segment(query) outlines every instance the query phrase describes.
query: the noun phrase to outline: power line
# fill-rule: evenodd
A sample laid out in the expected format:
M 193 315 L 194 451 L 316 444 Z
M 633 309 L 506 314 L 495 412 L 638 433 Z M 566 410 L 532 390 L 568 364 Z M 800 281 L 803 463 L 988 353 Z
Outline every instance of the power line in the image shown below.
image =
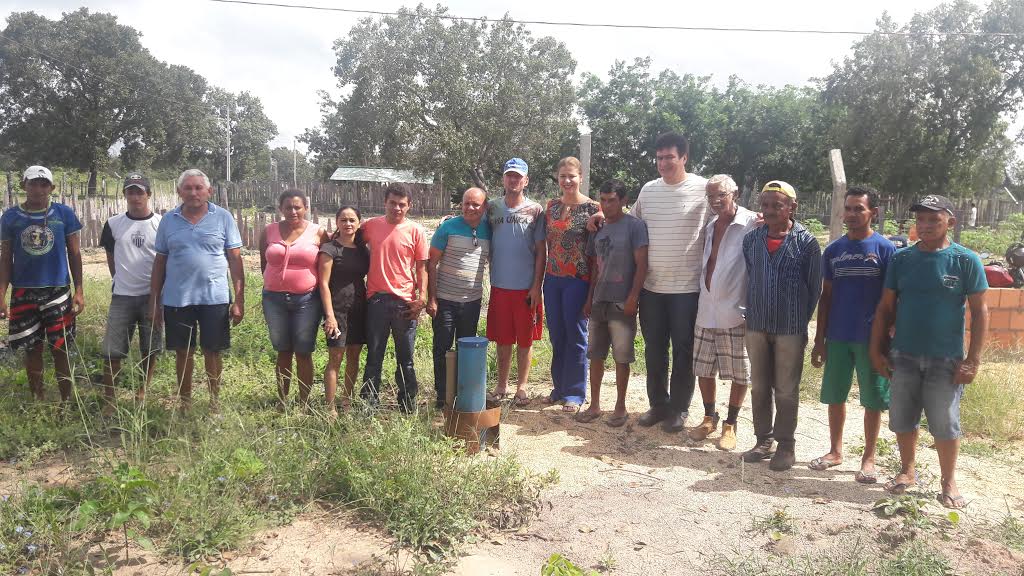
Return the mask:
M 768 28 L 705 26 L 691 26 L 644 24 L 622 24 L 535 20 L 521 20 L 508 18 L 507 21 L 518 24 L 588 28 L 687 31 L 798 34 L 864 36 L 875 34 L 891 36 L 908 36 L 1017 37 L 1024 36 L 1024 33 L 1008 32 L 928 32 L 880 31 Z M 218 3 L 264 7 L 269 7 L 325 11 L 376 16 L 393 16 L 416 17 L 415 13 L 405 12 L 344 8 L 273 2 L 258 2 L 250 0 L 208 0 Z M 453 21 L 482 22 L 495 21 L 485 17 L 472 17 L 441 14 L 433 14 L 432 17 Z

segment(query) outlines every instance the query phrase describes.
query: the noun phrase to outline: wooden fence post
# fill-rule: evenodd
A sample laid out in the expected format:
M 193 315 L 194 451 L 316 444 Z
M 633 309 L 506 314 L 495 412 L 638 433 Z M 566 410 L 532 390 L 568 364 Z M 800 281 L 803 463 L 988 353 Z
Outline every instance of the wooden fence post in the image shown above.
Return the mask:
M 591 160 L 591 150 L 592 134 L 588 132 L 580 135 L 580 148 L 582 171 L 582 180 L 579 191 L 586 196 L 591 197 L 590 190 L 590 186 L 591 180 L 590 176 Z
M 832 242 L 839 238 L 843 233 L 843 217 L 844 201 L 847 188 L 847 184 L 844 167 L 842 159 L 841 150 L 837 149 L 831 149 L 829 155 L 829 161 L 833 186 L 833 190 L 831 208 L 831 214 L 829 226 L 829 241 Z

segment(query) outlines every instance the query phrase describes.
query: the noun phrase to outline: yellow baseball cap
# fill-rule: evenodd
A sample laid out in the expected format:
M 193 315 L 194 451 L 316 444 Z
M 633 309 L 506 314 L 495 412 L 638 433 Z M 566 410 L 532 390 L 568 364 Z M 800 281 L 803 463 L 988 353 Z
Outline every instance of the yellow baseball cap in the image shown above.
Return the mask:
M 776 192 L 782 194 L 791 198 L 796 199 L 796 191 L 791 185 L 783 181 L 777 180 L 772 180 L 765 184 L 762 189 L 762 193 L 767 192 Z

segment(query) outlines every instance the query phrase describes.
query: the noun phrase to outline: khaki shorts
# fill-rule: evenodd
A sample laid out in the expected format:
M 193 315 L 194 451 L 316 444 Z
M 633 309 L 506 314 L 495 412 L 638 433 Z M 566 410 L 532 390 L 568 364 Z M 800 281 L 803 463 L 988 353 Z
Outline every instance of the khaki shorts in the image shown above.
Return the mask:
M 606 360 L 610 347 L 614 361 L 619 364 L 631 364 L 635 359 L 634 345 L 637 329 L 636 316 L 627 316 L 624 311 L 622 303 L 608 302 L 594 302 L 592 307 L 588 325 L 589 341 L 587 357 L 592 360 Z

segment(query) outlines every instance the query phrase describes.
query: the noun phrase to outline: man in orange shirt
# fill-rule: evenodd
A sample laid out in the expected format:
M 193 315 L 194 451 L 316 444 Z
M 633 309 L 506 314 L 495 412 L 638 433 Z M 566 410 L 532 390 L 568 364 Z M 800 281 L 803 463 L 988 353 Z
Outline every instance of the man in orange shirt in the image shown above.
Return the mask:
M 400 410 L 408 414 L 414 407 L 418 387 L 413 362 L 413 354 L 417 323 L 417 319 L 426 306 L 428 297 L 428 279 L 426 267 L 429 256 L 429 247 L 423 226 L 406 218 L 411 205 L 410 190 L 405 184 L 392 184 L 385 188 L 385 216 L 368 219 L 361 227 L 364 239 L 370 251 L 370 266 L 367 278 L 367 353 L 361 397 L 372 405 L 378 404 L 382 366 L 389 334 L 395 341 L 397 399 Z

